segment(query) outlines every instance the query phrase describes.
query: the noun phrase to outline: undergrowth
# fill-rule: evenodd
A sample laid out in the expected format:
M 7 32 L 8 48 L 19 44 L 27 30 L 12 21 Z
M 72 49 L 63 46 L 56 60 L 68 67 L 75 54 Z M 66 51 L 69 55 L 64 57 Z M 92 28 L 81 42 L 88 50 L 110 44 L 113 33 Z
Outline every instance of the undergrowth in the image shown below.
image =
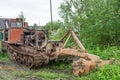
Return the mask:
M 0 55 L 0 61 L 10 61 L 8 57 L 7 52 L 1 52 Z
M 78 77 L 73 75 L 71 71 L 72 69 L 71 65 L 72 61 L 69 65 L 69 63 L 65 63 L 51 62 L 51 63 L 47 65 L 43 65 L 40 69 L 33 71 L 35 70 L 29 70 L 19 71 L 15 70 L 17 71 L 11 71 L 13 72 L 9 74 L 8 78 L 10 77 L 12 80 L 12 76 L 13 77 L 17 75 L 19 78 L 20 76 L 20 80 L 24 80 L 27 78 L 25 77 L 35 76 L 43 80 L 55 80 L 59 79 L 66 80 L 119 80 L 120 78 L 120 64 L 117 64 L 107 65 L 100 69 L 96 69 L 96 70 L 90 72 L 89 74 L 85 75 L 78 76 Z M 98 47 L 97 47 L 93 49 L 89 48 L 87 48 L 87 50 L 88 52 L 99 56 L 103 59 L 109 59 L 114 58 L 118 60 L 119 62 L 120 60 L 120 50 L 116 47 L 109 47 L 105 49 L 102 49 Z M 5 61 L 3 60 L 7 61 L 9 60 L 7 56 L 7 54 L 0 54 L 0 61 Z M 5 78 L 6 80 L 8 79 L 6 78 Z
M 73 62 L 69 63 L 65 63 L 51 62 L 47 65 L 43 65 L 40 69 L 33 71 L 35 70 L 25 70 L 22 72 L 16 71 L 12 71 L 12 73 L 8 75 L 13 76 L 17 75 L 18 76 L 22 78 L 19 80 L 27 80 L 23 78 L 25 78 L 31 76 L 35 76 L 43 80 L 61 80 L 59 79 L 64 80 L 119 80 L 120 78 L 120 66 L 119 68 L 120 64 L 118 62 L 116 65 L 116 63 L 111 65 L 107 65 L 100 69 L 99 68 L 94 70 L 95 71 L 91 71 L 89 74 L 85 75 L 78 76 L 78 77 L 73 75 L 72 73 L 72 69 L 71 64 Z M 107 46 L 101 48 L 100 46 L 96 45 L 90 45 L 84 44 L 84 46 L 85 46 L 88 53 L 94 54 L 100 56 L 101 59 L 107 60 L 109 59 L 114 58 L 119 62 L 120 60 L 120 51 L 119 47 L 115 46 L 109 46 L 105 47 Z M 52 41 L 53 40 L 56 40 L 60 39 L 60 36 L 61 38 L 63 33 L 63 36 L 65 31 L 64 29 L 61 33 L 61 31 L 56 34 L 53 35 L 55 36 L 51 36 Z M 7 55 L 2 53 L 1 55 L 0 53 L 0 61 L 9 61 L 9 59 Z M 70 41 L 68 43 L 67 47 L 70 46 L 72 46 L 70 47 L 76 46 L 71 38 Z M 61 34 L 61 35 L 57 35 L 57 34 Z M 5 79 L 7 80 L 6 77 Z

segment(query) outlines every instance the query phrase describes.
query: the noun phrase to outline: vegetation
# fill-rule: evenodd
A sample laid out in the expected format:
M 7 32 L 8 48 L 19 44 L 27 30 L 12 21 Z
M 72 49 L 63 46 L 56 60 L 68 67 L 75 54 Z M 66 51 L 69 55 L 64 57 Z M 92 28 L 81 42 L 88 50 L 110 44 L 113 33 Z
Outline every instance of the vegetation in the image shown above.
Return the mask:
M 60 27 L 64 27 L 63 26 L 62 22 L 58 20 L 59 21 L 53 21 L 53 25 L 51 26 L 51 22 L 46 23 L 46 26 L 45 24 L 44 29 L 49 30 L 51 30 L 51 27 L 52 27 L 53 30 L 56 30 L 60 28 Z
M 63 35 L 68 29 L 73 29 L 77 34 L 77 35 L 86 48 L 86 50 L 90 53 L 95 54 L 99 56 L 103 59 L 108 59 L 115 58 L 119 62 L 112 65 L 107 65 L 102 68 L 97 68 L 93 71 L 90 73 L 86 75 L 82 75 L 77 77 L 72 75 L 71 69 L 71 63 L 55 63 L 51 62 L 51 63 L 47 65 L 43 65 L 39 70 L 30 70 L 26 69 L 21 71 L 17 70 L 13 71 L 8 71 L 11 73 L 6 72 L 6 70 L 1 70 L 0 68 L 0 80 L 13 80 L 13 77 L 17 76 L 20 80 L 29 80 L 28 77 L 37 77 L 38 79 L 49 80 L 60 80 L 58 79 L 67 80 L 119 80 L 120 78 L 120 62 L 119 64 L 120 58 L 120 14 L 120 10 L 119 5 L 120 7 L 120 1 L 118 0 L 64 0 L 64 2 L 60 5 L 59 9 L 59 13 L 61 17 L 63 20 L 63 22 L 59 21 L 54 21 L 53 23 L 53 27 L 54 31 L 52 32 L 51 30 L 51 39 L 56 40 L 60 39 Z M 0 54 L 0 61 L 7 61 L 9 60 L 6 54 Z M 52 29 L 51 28 L 51 24 L 49 21 L 45 26 L 44 28 L 48 30 Z M 75 45 L 71 39 L 67 46 L 75 46 Z M 37 29 L 36 24 L 34 24 L 35 27 L 33 28 Z M 7 74 L 2 74 L 5 72 Z M 3 76 L 6 75 L 5 77 Z
M 65 80 L 97 80 L 95 79 L 100 80 L 119 80 L 120 76 L 120 64 L 107 65 L 100 69 L 101 68 L 96 68 L 95 70 L 90 73 L 86 75 L 77 76 L 79 77 L 73 75 L 71 71 L 72 67 L 71 69 L 71 62 L 70 64 L 66 63 L 61 63 L 55 62 L 57 63 L 52 62 L 47 65 L 43 65 L 40 69 L 36 70 L 30 70 L 26 68 L 20 69 L 22 68 L 17 67 L 15 70 L 3 69 L 0 68 L 0 80 L 12 80 L 16 79 L 23 80 L 31 80 L 35 78 L 44 80 L 56 80 L 60 79 Z M 120 60 L 120 50 L 116 47 L 112 47 L 102 50 L 98 47 L 97 47 L 92 50 L 90 49 L 92 48 L 88 48 L 89 53 L 92 53 L 98 55 L 103 59 L 110 59 L 114 57 L 115 58 L 118 60 Z M 5 55 L 1 57 L 1 54 L 0 57 L 0 61 L 5 61 L 3 60 L 8 61 L 5 59 L 8 59 L 7 55 Z M 10 63 L 13 64 L 15 63 Z
M 38 26 L 35 22 L 33 25 L 33 29 L 36 29 L 34 30 L 38 29 Z
M 0 52 L 0 61 L 10 61 L 8 57 L 7 53 L 4 53 Z
M 67 29 L 73 28 L 74 30 L 75 31 L 79 33 L 79 37 L 81 38 L 85 45 L 89 45 L 87 44 L 94 45 L 103 45 L 101 46 L 111 45 L 120 46 L 120 27 L 120 10 L 119 5 L 120 7 L 120 1 L 118 0 L 63 0 L 65 1 L 61 4 L 59 9 L 60 9 L 59 13 L 61 17 L 64 21 L 64 24 Z
M 25 23 L 26 19 L 24 15 L 23 11 L 22 10 L 18 16 L 20 18 L 21 18 Z
M 51 36 L 52 39 L 56 39 L 56 40 L 60 39 L 65 32 L 69 29 L 73 29 L 77 34 L 80 39 L 85 46 L 89 53 L 91 53 L 95 54 L 99 56 L 103 59 L 109 59 L 114 58 L 118 60 L 118 64 L 108 65 L 105 66 L 101 69 L 99 69 L 99 68 L 87 75 L 83 75 L 78 77 L 73 76 L 69 76 L 71 77 L 71 80 L 108 80 L 119 80 L 120 76 L 119 73 L 120 75 L 120 62 L 119 64 L 120 56 L 120 36 L 120 21 L 120 8 L 119 10 L 120 1 L 118 0 L 64 0 L 64 2 L 60 5 L 59 10 L 60 10 L 59 13 L 64 22 L 62 23 L 63 25 L 62 27 L 60 26 L 55 29 L 56 34 L 53 36 Z M 65 64 L 59 64 L 62 66 L 54 65 L 51 66 L 52 68 L 56 66 L 58 67 L 56 68 L 60 68 L 64 70 L 66 69 Z M 69 41 L 68 46 L 74 46 L 73 42 L 71 39 L 70 42 Z M 70 70 L 71 69 L 70 64 L 69 64 L 67 69 Z M 72 74 L 68 73 L 66 73 L 65 76 L 67 75 L 68 76 Z M 41 73 L 41 72 L 39 72 L 37 73 L 40 77 Z M 57 74 L 55 75 L 54 73 L 54 79 L 55 77 L 57 75 L 59 77 Z M 46 26 L 48 29 L 49 30 L 51 28 Z M 70 79 L 66 77 L 65 79 Z M 50 22 L 49 25 L 50 27 Z M 51 75 L 53 74 L 52 72 Z M 40 73 L 40 75 L 38 74 Z M 50 67 L 49 68 L 50 70 Z

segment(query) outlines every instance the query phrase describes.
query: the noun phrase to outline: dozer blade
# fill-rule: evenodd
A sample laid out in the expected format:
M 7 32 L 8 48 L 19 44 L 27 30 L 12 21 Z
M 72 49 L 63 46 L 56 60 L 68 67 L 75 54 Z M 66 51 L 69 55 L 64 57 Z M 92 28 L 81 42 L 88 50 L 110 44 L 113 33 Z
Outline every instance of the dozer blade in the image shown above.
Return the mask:
M 95 69 L 96 66 L 101 67 L 107 64 L 112 64 L 115 60 L 116 59 L 106 60 L 102 60 L 99 56 L 92 54 L 87 53 L 86 49 L 85 48 L 80 41 L 74 32 L 75 31 L 69 30 L 63 37 L 61 40 L 64 40 L 67 35 L 68 37 L 65 42 L 63 47 L 61 48 L 59 48 L 55 51 L 57 51 L 58 55 L 70 55 L 75 57 L 79 57 L 79 59 L 78 59 L 74 61 L 73 61 L 72 65 L 73 69 L 73 74 L 77 76 L 83 74 L 87 74 L 91 71 Z M 74 40 L 74 42 L 78 45 L 80 49 L 78 50 L 69 48 L 65 48 L 66 43 L 67 45 L 68 40 L 70 37 L 71 36 Z
M 65 55 L 70 55 L 76 57 L 78 57 L 78 59 L 73 61 L 72 65 L 73 69 L 73 74 L 77 76 L 83 74 L 87 74 L 91 71 L 95 69 L 96 66 L 101 67 L 107 64 L 111 64 L 116 60 L 114 59 L 108 60 L 104 60 L 100 59 L 100 57 L 99 56 L 87 53 L 83 53 L 77 50 L 68 48 L 64 49 L 59 48 L 58 51 L 58 55 L 64 56 Z
M 97 62 L 94 62 L 90 60 L 86 60 L 82 58 L 81 58 L 77 60 L 72 63 L 73 70 L 73 74 L 76 76 L 83 74 L 87 74 L 91 71 L 95 69 L 96 66 L 101 67 L 108 64 L 112 64 L 115 60 L 116 59 L 106 60 L 101 60 Z

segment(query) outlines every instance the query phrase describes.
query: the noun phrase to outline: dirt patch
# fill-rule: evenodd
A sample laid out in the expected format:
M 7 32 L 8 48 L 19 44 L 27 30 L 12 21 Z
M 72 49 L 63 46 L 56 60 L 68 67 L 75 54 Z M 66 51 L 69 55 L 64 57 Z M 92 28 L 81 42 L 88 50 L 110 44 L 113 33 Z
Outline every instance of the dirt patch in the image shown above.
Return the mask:
M 40 67 L 37 69 L 31 69 L 31 70 L 23 66 L 13 62 L 9 61 L 10 62 L 0 61 L 0 80 L 44 80 L 48 79 L 48 80 L 68 80 L 66 79 L 61 79 L 63 77 L 60 77 L 60 79 L 59 78 L 59 74 L 63 74 L 63 75 L 67 73 L 68 75 L 72 75 L 71 74 L 70 70 L 66 69 L 62 68 L 64 69 L 60 69 L 54 66 L 57 66 L 57 63 L 56 65 L 54 64 L 55 65 L 52 64 L 44 65 Z M 58 78 L 52 79 L 54 75 L 52 75 L 53 72 L 53 74 L 56 73 L 55 77 L 56 76 L 58 76 Z M 44 76 L 44 72 L 48 72 L 52 73 L 47 75 L 46 73 Z M 37 73 L 37 72 L 41 72 L 43 73 L 40 73 L 40 76 L 39 73 L 38 74 L 38 75 L 35 75 L 35 73 Z M 50 77 L 51 79 L 48 78 Z M 50 76 L 51 75 L 53 76 Z
M 0 61 L 0 69 L 11 70 L 20 70 L 24 68 L 19 66 L 18 65 L 13 63 L 14 62 L 10 62 Z
M 43 80 L 37 77 L 35 77 L 31 75 L 29 74 L 33 72 L 28 69 L 29 68 L 24 68 L 26 67 L 13 63 L 15 62 L 10 62 L 0 61 L 0 80 Z

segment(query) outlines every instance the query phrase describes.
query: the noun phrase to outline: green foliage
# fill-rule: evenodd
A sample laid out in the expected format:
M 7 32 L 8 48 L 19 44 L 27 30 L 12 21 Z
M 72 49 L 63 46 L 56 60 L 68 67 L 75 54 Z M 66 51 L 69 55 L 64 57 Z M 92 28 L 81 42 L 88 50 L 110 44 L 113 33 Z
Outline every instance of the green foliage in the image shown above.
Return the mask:
M 54 29 L 52 30 L 56 30 L 60 28 L 61 27 L 63 27 L 62 22 L 61 23 L 58 19 L 58 21 L 54 21 L 52 26 L 51 27 L 51 22 L 46 23 L 46 26 L 45 24 L 44 29 L 49 30 Z
M 120 54 L 120 52 L 119 48 L 115 47 L 106 47 L 103 49 L 102 47 L 102 49 L 98 46 L 97 46 L 93 48 L 91 47 L 87 47 L 87 48 L 89 51 L 88 52 L 99 56 L 103 59 L 109 60 L 108 59 L 114 58 L 118 60 L 120 60 L 120 56 L 119 58 Z
M 102 69 L 96 72 L 91 72 L 90 75 L 82 77 L 77 78 L 80 80 L 97 80 L 95 79 L 100 80 L 119 80 L 120 76 L 120 66 L 119 68 L 120 65 L 105 65 Z
M 38 26 L 35 22 L 33 25 L 33 29 L 37 30 L 38 28 Z
M 120 26 L 120 21 L 119 23 L 120 20 L 118 16 L 120 16 L 119 11 L 116 12 L 115 10 L 117 9 L 115 8 L 119 6 L 116 4 L 120 3 L 120 2 L 119 2 L 116 0 L 106 0 L 106 2 L 103 1 L 105 0 L 101 0 L 99 1 L 93 1 L 89 2 L 89 5 L 87 6 L 91 6 L 90 3 L 93 5 L 92 3 L 96 3 L 96 5 L 92 6 L 92 10 L 90 10 L 90 7 L 87 8 L 86 13 L 88 17 L 86 20 L 86 23 L 83 22 L 83 27 L 84 25 L 87 27 L 83 28 L 82 29 L 81 36 L 83 36 L 85 41 L 87 42 L 85 43 L 88 43 L 93 42 L 91 43 L 96 44 L 109 45 L 107 44 L 114 45 L 118 45 L 119 47 L 120 38 L 119 40 L 120 36 L 119 38 L 120 29 L 119 24 Z
M 37 72 L 33 75 L 40 77 L 41 77 L 47 80 L 55 79 L 60 78 L 65 78 L 69 76 L 63 74 L 57 73 L 46 71 L 40 71 L 38 72 Z
M 78 32 L 80 33 L 79 35 L 84 43 L 84 44 L 88 45 L 109 45 L 115 45 L 120 46 L 120 28 L 120 10 L 119 5 L 120 7 L 120 1 L 118 0 L 64 0 L 64 1 L 60 6 L 60 10 L 59 12 L 62 19 L 63 17 L 64 23 L 64 24 L 69 30 L 69 28 L 73 28 L 73 30 Z
M 79 77 L 73 75 L 71 71 L 72 70 L 71 65 L 72 64 L 64 63 L 52 62 L 47 65 L 43 65 L 39 70 L 30 70 L 26 69 L 26 68 L 22 70 L 17 68 L 17 69 L 12 71 L 8 71 L 4 70 L 5 69 L 0 70 L 0 75 L 1 73 L 0 78 L 2 80 L 9 80 L 7 79 L 13 80 L 13 77 L 14 79 L 16 75 L 18 79 L 23 80 L 30 80 L 27 78 L 34 77 L 39 78 L 45 80 L 55 80 L 59 79 L 66 80 L 119 80 L 120 76 L 120 64 L 117 64 L 107 65 L 102 68 L 97 69 L 86 75 L 77 76 Z M 116 47 L 109 47 L 102 49 L 98 46 L 94 47 L 87 47 L 88 52 L 91 53 L 98 55 L 103 59 L 109 59 L 114 58 L 118 60 L 120 60 L 120 49 L 119 49 Z M 8 58 L 7 55 L 8 54 L 1 54 L 0 56 L 0 60 L 4 61 L 3 57 L 4 58 Z
M 2 41 L 0 41 L 0 54 L 2 51 Z
M 60 40 L 67 31 L 67 30 L 62 27 L 63 28 L 60 28 L 57 30 L 51 33 L 53 34 L 49 36 L 52 38 L 50 39 L 55 40 Z
M 60 15 L 62 19 L 63 17 L 64 25 L 59 21 L 57 21 L 53 22 L 53 26 L 54 32 L 53 31 L 51 36 L 50 36 L 52 40 L 59 40 L 64 34 L 67 30 L 72 28 L 74 31 L 78 33 L 77 36 L 82 39 L 82 43 L 84 44 L 87 49 L 89 53 L 95 54 L 99 56 L 103 59 L 109 59 L 114 58 L 118 60 L 120 60 L 120 49 L 114 45 L 120 46 L 120 11 L 119 7 L 120 5 L 120 1 L 118 0 L 64 0 L 64 1 L 60 6 Z M 97 69 L 89 74 L 76 77 L 77 76 L 73 76 L 72 72 L 70 72 L 71 68 L 71 65 L 70 64 L 62 63 L 53 63 L 55 64 L 50 64 L 50 66 L 46 65 L 43 65 L 40 70 L 36 72 L 37 71 L 24 70 L 23 72 L 17 71 L 13 71 L 12 74 L 9 75 L 12 76 L 18 75 L 18 76 L 23 78 L 29 76 L 36 76 L 44 80 L 49 80 L 62 79 L 60 78 L 67 80 L 119 80 L 120 78 L 120 64 L 107 65 L 100 69 L 99 70 Z M 5 54 L 1 54 L 0 56 L 0 60 L 5 60 L 9 58 L 5 56 L 7 55 Z M 51 30 L 51 24 L 49 21 L 44 28 L 48 30 Z M 67 46 L 75 45 L 71 39 Z M 37 29 L 37 24 L 34 24 L 34 29 Z M 6 80 L 6 78 L 2 78 L 4 79 Z M 1 74 L 3 74 L 2 71 Z M 108 46 L 103 46 L 106 45 Z
M 107 65 L 103 67 L 101 71 L 95 72 L 99 75 L 96 75 L 96 78 L 93 79 L 95 80 L 95 79 L 101 80 L 119 80 L 120 76 L 120 68 L 119 67 L 120 65 L 108 65 L 110 66 Z M 114 71 L 114 75 L 113 73 Z M 106 72 L 107 72 L 107 73 L 106 74 Z
M 19 18 L 23 19 L 24 22 L 26 19 L 22 10 L 19 15 Z
M 0 53 L 0 61 L 10 61 L 8 57 L 8 54 L 6 53 Z

